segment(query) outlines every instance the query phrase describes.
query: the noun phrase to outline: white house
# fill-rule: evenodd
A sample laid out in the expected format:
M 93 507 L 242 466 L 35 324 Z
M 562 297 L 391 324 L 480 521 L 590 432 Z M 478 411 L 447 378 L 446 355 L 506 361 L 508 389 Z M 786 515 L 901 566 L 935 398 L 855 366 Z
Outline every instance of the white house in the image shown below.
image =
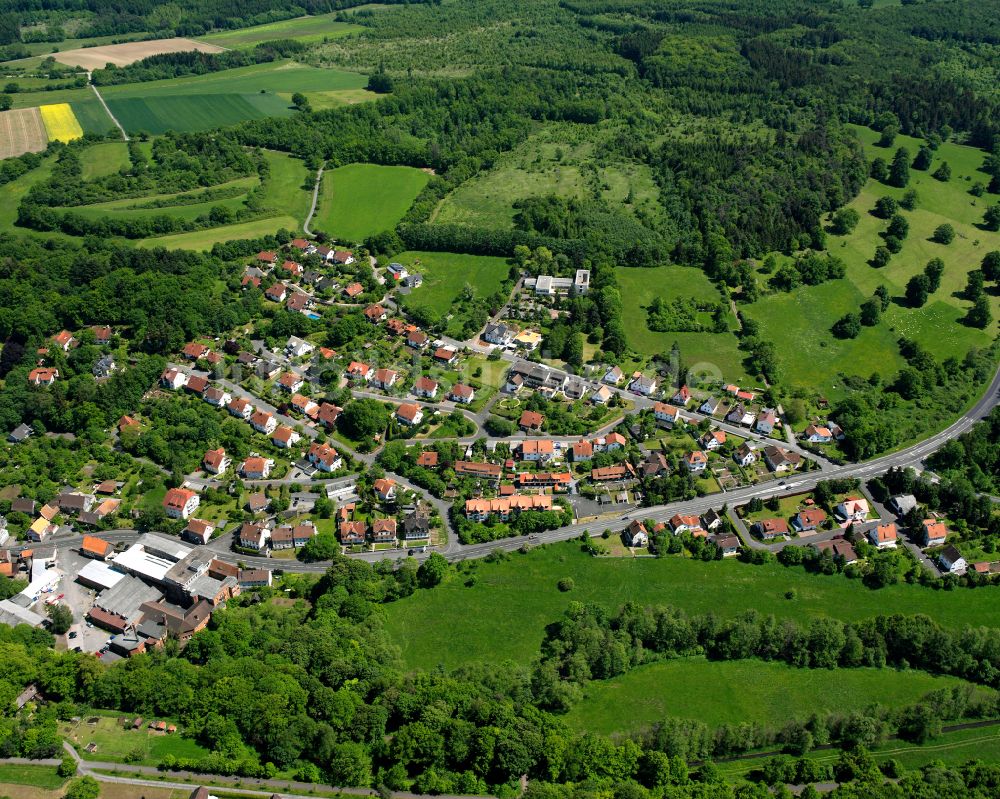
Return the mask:
M 943 570 L 949 573 L 956 574 L 962 574 L 968 569 L 968 564 L 957 548 L 953 545 L 949 545 L 939 554 L 938 559 Z

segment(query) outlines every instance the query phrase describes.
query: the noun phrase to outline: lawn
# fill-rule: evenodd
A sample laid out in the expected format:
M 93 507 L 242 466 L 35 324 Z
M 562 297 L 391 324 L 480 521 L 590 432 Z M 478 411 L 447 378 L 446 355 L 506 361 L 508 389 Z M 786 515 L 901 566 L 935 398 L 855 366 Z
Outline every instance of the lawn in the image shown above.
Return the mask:
M 81 158 L 84 180 L 90 180 L 108 175 L 117 173 L 122 168 L 129 168 L 131 164 L 128 153 L 127 145 L 123 142 L 109 142 L 94 145 L 85 149 L 81 153 Z
M 699 657 L 652 663 L 610 680 L 590 682 L 585 688 L 584 697 L 566 716 L 567 723 L 575 729 L 599 734 L 627 733 L 640 730 L 670 716 L 702 721 L 710 727 L 753 720 L 768 727 L 780 727 L 793 718 L 804 719 L 814 712 L 846 712 L 864 708 L 873 701 L 892 708 L 914 703 L 932 690 L 967 684 L 956 678 L 938 677 L 919 671 L 896 671 L 889 669 L 799 669 L 780 663 L 755 660 L 712 662 Z
M 385 606 L 387 629 L 409 668 L 429 670 L 440 664 L 452 669 L 469 662 L 513 660 L 528 665 L 537 655 L 546 625 L 557 619 L 571 601 L 596 602 L 612 610 L 629 600 L 650 604 L 668 604 L 698 613 L 713 611 L 722 616 L 736 615 L 751 606 L 780 617 L 802 620 L 821 615 L 847 620 L 862 619 L 882 613 L 925 613 L 951 629 L 971 625 L 1000 626 L 1000 597 L 993 592 L 963 590 L 941 592 L 915 585 L 900 584 L 874 591 L 841 575 L 815 575 L 776 564 L 754 566 L 730 560 L 707 563 L 686 558 L 640 559 L 595 559 L 582 553 L 577 541 L 549 546 L 527 555 L 516 554 L 503 564 L 480 563 L 476 585 L 465 588 L 465 577 L 452 573 L 443 585 Z M 561 594 L 555 585 L 563 577 L 574 578 L 574 591 Z M 793 588 L 795 599 L 785 599 L 785 593 Z
M 429 174 L 416 168 L 401 166 L 384 166 L 369 164 L 351 164 L 324 172 L 319 203 L 313 227 L 343 241 L 360 242 L 372 235 L 393 228 L 402 218 L 416 197 L 429 180 Z
M 653 332 L 648 328 L 646 308 L 657 295 L 668 301 L 678 296 L 719 303 L 723 300 L 721 294 L 700 269 L 680 266 L 666 266 L 649 269 L 622 267 L 616 268 L 616 276 L 624 306 L 624 323 L 629 346 L 644 355 L 651 356 L 670 352 L 674 342 L 678 342 L 684 363 L 696 371 L 704 371 L 714 376 L 738 383 L 745 381 L 745 371 L 742 365 L 743 354 L 736 348 L 738 343 L 734 333 Z M 735 328 L 735 320 L 731 320 L 731 329 Z
M 55 767 L 0 763 L 0 783 L 34 787 L 46 789 L 56 789 L 63 785 L 66 780 L 57 774 Z
M 288 60 L 227 70 L 223 72 L 102 88 L 102 94 L 115 115 L 127 130 L 162 134 L 165 130 L 194 131 L 235 124 L 241 121 L 276 116 L 288 116 L 294 113 L 290 103 L 291 93 L 299 92 L 335 93 L 339 91 L 355 92 L 366 85 L 366 77 L 357 73 L 304 66 Z
M 294 39 L 305 42 L 319 42 L 343 37 L 355 32 L 364 30 L 363 26 L 336 21 L 334 13 L 329 15 L 307 16 L 231 31 L 222 31 L 201 36 L 197 40 L 223 47 L 234 49 L 248 48 L 265 41 L 280 39 Z
M 207 750 L 192 739 L 182 737 L 179 733 L 170 734 L 158 733 L 148 730 L 147 719 L 140 730 L 125 729 L 118 721 L 118 716 L 84 714 L 79 722 L 64 722 L 59 725 L 60 734 L 76 748 L 82 757 L 96 761 L 123 762 L 125 757 L 134 751 L 143 751 L 143 757 L 135 762 L 155 765 L 169 754 L 181 758 L 199 758 L 209 754 Z M 97 750 L 91 754 L 83 750 L 90 743 L 97 743 Z M 88 720 L 97 719 L 96 724 L 89 724 Z
M 467 283 L 473 288 L 477 297 L 485 297 L 496 292 L 507 277 L 510 268 L 505 258 L 434 252 L 408 251 L 395 256 L 393 260 L 406 266 L 410 272 L 420 273 L 423 277 L 423 284 L 401 299 L 406 307 L 429 307 L 444 317 L 449 313 Z
M 885 268 L 875 269 L 868 263 L 888 223 L 869 213 L 880 196 L 902 197 L 905 191 L 870 180 L 850 206 L 859 212 L 860 222 L 851 235 L 828 237 L 828 250 L 845 261 L 846 279 L 768 296 L 745 308 L 746 315 L 759 323 L 764 337 L 777 343 L 782 382 L 836 398 L 843 393 L 837 373 L 868 375 L 874 371 L 891 378 L 903 364 L 895 341 L 901 336 L 913 338 L 938 358 L 961 357 L 971 348 L 987 346 L 997 331 L 996 323 L 984 332 L 960 323 L 972 305 L 960 295 L 970 270 L 978 268 L 986 252 L 1000 248 L 1000 235 L 976 227 L 993 197 L 976 198 L 968 192 L 973 182 L 988 182 L 988 176 L 979 170 L 985 154 L 978 149 L 947 143 L 939 148 L 928 173 L 910 169 L 910 187 L 920 196 L 915 211 L 901 211 L 911 227 L 901 249 Z M 842 315 L 854 310 L 883 283 L 894 299 L 879 325 L 864 329 L 855 340 L 838 340 L 829 330 Z M 903 300 L 906 282 L 936 256 L 944 260 L 946 267 L 940 288 L 921 309 L 908 308 Z M 890 161 L 896 147 L 905 146 L 913 156 L 920 141 L 900 135 L 891 150 L 873 146 L 879 135 L 866 128 L 856 128 L 870 159 L 879 156 Z M 934 229 L 942 223 L 953 224 L 957 238 L 948 246 L 929 241 Z M 929 175 L 945 160 L 952 168 L 952 179 L 944 184 Z M 994 318 L 1000 317 L 1000 301 L 994 300 Z

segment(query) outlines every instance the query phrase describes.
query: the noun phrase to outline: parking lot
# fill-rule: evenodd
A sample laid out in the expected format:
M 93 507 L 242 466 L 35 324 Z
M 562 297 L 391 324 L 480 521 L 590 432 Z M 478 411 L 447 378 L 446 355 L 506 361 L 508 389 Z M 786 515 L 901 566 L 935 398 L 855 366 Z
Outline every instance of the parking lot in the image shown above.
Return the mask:
M 75 550 L 65 549 L 60 550 L 58 568 L 62 576 L 59 585 L 58 593 L 64 594 L 63 603 L 69 606 L 73 613 L 74 622 L 65 639 L 66 646 L 71 649 L 78 646 L 85 652 L 97 652 L 106 644 L 111 634 L 99 628 L 87 626 L 86 615 L 92 606 L 97 592 L 80 584 L 75 580 L 75 576 L 89 561 Z M 73 633 L 77 634 L 75 638 L 68 638 Z

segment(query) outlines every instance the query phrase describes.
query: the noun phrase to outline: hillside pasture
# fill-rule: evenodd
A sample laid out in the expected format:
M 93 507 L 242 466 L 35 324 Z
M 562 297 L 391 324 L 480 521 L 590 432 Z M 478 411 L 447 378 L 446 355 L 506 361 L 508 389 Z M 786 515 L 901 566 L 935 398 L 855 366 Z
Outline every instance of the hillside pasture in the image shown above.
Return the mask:
M 313 226 L 338 239 L 351 242 L 360 242 L 372 235 L 393 228 L 402 218 L 416 197 L 429 180 L 429 175 L 424 171 L 410 167 L 366 164 L 351 164 L 324 172 L 318 209 Z
M 241 121 L 294 114 L 290 101 L 293 92 L 333 94 L 342 91 L 356 92 L 366 86 L 366 77 L 358 74 L 306 66 L 289 61 L 282 61 L 243 67 L 222 72 L 102 88 L 102 93 L 112 111 L 129 132 L 163 133 L 168 130 L 197 131 L 236 124 Z
M 235 30 L 219 31 L 198 37 L 197 41 L 231 49 L 250 48 L 261 42 L 279 39 L 293 39 L 303 42 L 320 42 L 339 38 L 364 30 L 364 26 L 336 21 L 334 13 L 325 15 L 306 16 Z
M 163 247 L 169 249 L 187 249 L 199 251 L 209 251 L 215 243 L 233 240 L 256 238 L 273 233 L 282 228 L 295 232 L 301 227 L 301 221 L 289 216 L 282 215 L 212 228 L 138 240 L 134 243 L 143 247 Z
M 122 168 L 129 168 L 131 164 L 129 157 L 127 145 L 123 142 L 110 142 L 92 145 L 81 152 L 81 161 L 83 172 L 83 179 L 88 180 L 116 173 Z
M 439 665 L 452 669 L 468 663 L 513 661 L 525 666 L 537 657 L 546 626 L 560 617 L 571 601 L 595 602 L 614 612 L 626 601 L 674 606 L 692 613 L 713 612 L 721 616 L 734 616 L 749 608 L 802 622 L 818 616 L 852 621 L 886 613 L 926 614 L 948 628 L 960 629 L 966 625 L 1000 626 L 1000 597 L 992 592 L 966 591 L 943 592 L 905 582 L 875 591 L 841 575 L 819 575 L 774 564 L 755 566 L 731 560 L 707 562 L 678 557 L 654 559 L 594 558 L 581 552 L 578 541 L 539 548 L 527 555 L 515 554 L 502 564 L 477 563 L 475 585 L 466 586 L 466 576 L 452 572 L 442 585 L 386 605 L 386 628 L 408 668 L 430 670 Z M 575 587 L 569 594 L 558 591 L 557 582 L 566 576 L 574 579 Z M 794 592 L 794 600 L 785 598 L 788 591 Z
M 705 332 L 657 332 L 649 329 L 647 307 L 657 296 L 669 301 L 676 297 L 691 298 L 696 300 L 716 303 L 723 302 L 721 294 L 700 269 L 680 266 L 666 266 L 654 268 L 638 268 L 620 267 L 615 270 L 624 308 L 624 325 L 629 346 L 644 356 L 652 356 L 670 352 L 674 342 L 678 343 L 684 364 L 735 382 L 741 382 L 746 376 L 735 333 L 735 319 L 730 319 L 730 332 L 723 333 Z
M 40 152 L 48 146 L 48 136 L 39 109 L 36 107 L 0 112 L 0 159 L 9 158 L 29 152 Z
M 702 721 L 710 727 L 752 721 L 771 727 L 782 727 L 789 719 L 804 719 L 814 712 L 846 712 L 863 709 L 876 698 L 885 707 L 899 707 L 914 703 L 931 691 L 969 684 L 959 679 L 933 676 L 924 672 L 868 668 L 846 669 L 799 669 L 782 663 L 753 660 L 712 662 L 700 657 L 653 662 L 615 678 L 586 684 L 584 698 L 573 707 L 564 719 L 575 730 L 607 735 L 637 732 L 669 717 Z
M 846 279 L 815 286 L 803 286 L 788 294 L 774 293 L 743 309 L 745 314 L 759 323 L 764 337 L 778 345 L 781 382 L 834 398 L 844 394 L 838 373 L 866 376 L 876 371 L 883 379 L 891 379 L 903 365 L 896 342 L 901 335 L 916 340 L 939 360 L 952 356 L 963 357 L 970 348 L 988 346 L 997 332 L 997 322 L 984 332 L 961 323 L 972 304 L 962 295 L 970 271 L 978 268 L 986 251 L 1000 249 L 1000 234 L 979 228 L 986 207 L 997 202 L 996 196 L 975 197 L 968 191 L 975 182 L 988 182 L 988 176 L 980 170 L 985 154 L 974 148 L 946 142 L 937 150 L 928 172 L 911 169 L 907 190 L 869 180 L 849 206 L 857 211 L 861 220 L 849 236 L 828 235 L 827 249 L 846 263 Z M 875 268 L 869 263 L 888 223 L 871 214 L 877 200 L 885 195 L 899 200 L 909 188 L 919 195 L 914 211 L 899 211 L 909 223 L 909 235 L 886 267 Z M 886 286 L 894 300 L 876 327 L 864 328 L 856 339 L 843 340 L 833 337 L 830 327 L 846 313 L 855 311 L 881 284 Z M 921 309 L 909 307 L 904 298 L 906 283 L 936 256 L 946 263 L 941 286 Z M 891 149 L 876 147 L 878 133 L 859 126 L 856 130 L 870 160 L 879 156 L 890 162 L 897 147 L 905 147 L 913 157 L 922 142 L 900 135 Z M 957 236 L 949 246 L 930 241 L 934 230 L 944 222 L 953 225 Z M 953 170 L 951 180 L 942 183 L 930 175 L 945 160 Z M 993 296 L 993 315 L 1000 318 L 1000 300 Z
M 102 69 L 109 63 L 117 66 L 125 66 L 148 57 L 167 53 L 196 51 L 208 53 L 222 52 L 223 48 L 216 45 L 183 38 L 178 37 L 155 40 L 130 42 L 118 44 L 109 44 L 63 51 L 53 54 L 56 61 L 69 66 L 80 67 L 87 70 Z

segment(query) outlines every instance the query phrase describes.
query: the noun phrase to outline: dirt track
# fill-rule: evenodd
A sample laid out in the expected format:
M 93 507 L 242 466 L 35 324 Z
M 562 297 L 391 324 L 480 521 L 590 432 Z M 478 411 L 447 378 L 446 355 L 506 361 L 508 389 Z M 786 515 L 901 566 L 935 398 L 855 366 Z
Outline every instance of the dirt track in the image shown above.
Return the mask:
M 28 152 L 40 152 L 46 148 L 48 140 L 47 134 L 38 107 L 0 112 L 0 159 L 12 157 Z
M 107 63 L 112 63 L 118 66 L 124 66 L 153 55 L 176 52 L 197 51 L 208 53 L 222 52 L 225 48 L 184 38 L 169 38 L 149 41 L 143 41 L 76 49 L 53 54 L 54 58 L 61 63 L 71 66 L 79 66 L 89 71 L 104 68 Z

